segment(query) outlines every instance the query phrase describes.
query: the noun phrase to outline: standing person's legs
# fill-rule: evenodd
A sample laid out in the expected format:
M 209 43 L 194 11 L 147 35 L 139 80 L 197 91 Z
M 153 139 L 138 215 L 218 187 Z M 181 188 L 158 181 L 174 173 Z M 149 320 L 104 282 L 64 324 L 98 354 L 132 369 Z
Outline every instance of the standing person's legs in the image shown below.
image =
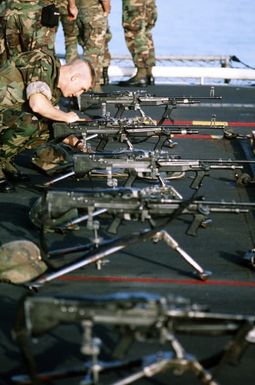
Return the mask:
M 102 77 L 103 61 L 104 57 L 105 41 L 108 23 L 107 24 L 108 19 L 103 10 L 101 3 L 97 0 L 80 0 L 78 4 L 78 8 L 79 10 L 77 23 L 79 28 L 79 43 L 82 47 L 84 51 L 84 59 L 90 61 L 92 65 L 95 70 L 95 84 L 94 91 L 100 91 L 101 89 L 100 83 Z
M 146 1 L 142 0 L 123 0 L 122 23 L 124 31 L 125 39 L 127 46 L 132 56 L 134 64 L 137 70 L 136 75 L 130 79 L 124 82 L 120 82 L 120 85 L 127 86 L 142 86 L 146 85 L 151 84 L 151 71 L 150 64 L 148 60 L 150 56 L 150 50 L 148 46 L 148 42 L 146 30 L 147 20 L 147 8 Z M 150 76 L 146 75 L 150 72 Z
M 147 62 L 146 69 L 147 67 L 147 76 L 150 77 L 151 81 L 149 82 L 154 83 L 154 80 L 152 76 L 152 67 L 156 65 L 155 52 L 154 42 L 153 39 L 152 32 L 151 32 L 156 23 L 157 19 L 157 9 L 156 5 L 155 0 L 147 0 L 146 3 L 146 24 L 145 28 L 146 34 L 146 40 L 147 40 L 146 44 L 148 48 L 149 52 Z
M 111 55 L 109 49 L 109 43 L 112 38 L 112 34 L 108 25 L 106 34 L 105 39 L 104 54 L 103 63 L 102 82 L 106 86 L 109 82 L 108 69 L 110 65 L 111 61 Z
M 65 58 L 67 63 L 71 63 L 70 62 L 78 57 L 78 27 L 76 21 L 77 20 L 69 20 L 68 18 L 67 1 L 63 1 L 60 7 L 59 6 L 60 12 L 60 18 L 63 28 L 64 35 L 65 41 Z

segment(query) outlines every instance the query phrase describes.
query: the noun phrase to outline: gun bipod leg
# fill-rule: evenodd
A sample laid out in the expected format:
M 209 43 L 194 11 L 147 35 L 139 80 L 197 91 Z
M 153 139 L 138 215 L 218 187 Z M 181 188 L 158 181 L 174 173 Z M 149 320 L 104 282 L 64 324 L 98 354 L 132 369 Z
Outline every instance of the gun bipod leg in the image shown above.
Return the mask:
M 153 236 L 153 241 L 156 242 L 163 240 L 165 243 L 179 254 L 180 254 L 183 259 L 190 265 L 195 269 L 195 274 L 202 280 L 206 280 L 212 273 L 203 269 L 186 251 L 181 248 L 177 242 L 169 233 L 164 230 L 162 230 L 158 232 Z
M 190 370 L 194 372 L 198 379 L 200 379 L 203 384 L 212 385 L 218 385 L 218 382 L 215 381 L 212 376 L 210 372 L 203 367 L 199 362 L 198 360 L 193 357 L 193 361 L 191 358 L 189 362 Z
M 182 358 L 175 358 L 173 353 L 167 351 L 165 352 L 158 352 L 152 355 L 142 357 L 141 362 L 143 365 L 141 369 L 136 372 L 113 383 L 110 385 L 126 385 L 134 382 L 142 378 L 150 378 L 158 374 L 167 370 L 171 370 L 171 368 L 175 374 L 179 369 L 182 372 L 189 370 L 193 372 L 200 379 L 203 384 L 210 385 L 219 385 L 213 379 L 211 374 L 203 368 L 203 367 L 192 355 L 187 354 Z M 64 370 L 36 373 L 36 378 L 39 384 L 48 383 L 59 380 L 64 380 L 80 376 L 85 376 L 84 380 L 81 380 L 80 385 L 95 384 L 92 377 L 93 363 L 90 359 L 83 367 L 78 367 Z M 104 374 L 104 371 L 118 373 L 119 369 L 121 372 L 128 369 L 130 370 L 129 366 L 132 367 L 132 359 L 130 362 L 120 361 L 113 361 L 112 365 L 107 361 L 106 363 L 101 360 L 99 365 L 100 369 L 100 373 Z M 12 375 L 12 380 L 14 384 L 23 385 L 33 385 L 34 383 L 30 376 L 27 374 Z
M 150 378 L 162 372 L 172 369 L 174 373 L 181 373 L 187 370 L 194 372 L 195 374 L 202 383 L 208 385 L 219 385 L 213 378 L 210 372 L 206 371 L 200 363 L 193 356 L 189 354 L 185 354 L 183 358 L 176 358 L 172 352 L 159 352 L 150 356 L 145 356 L 143 360 L 143 366 L 140 370 L 121 379 L 110 384 L 113 385 L 127 385 L 132 383 L 140 379 L 145 378 Z

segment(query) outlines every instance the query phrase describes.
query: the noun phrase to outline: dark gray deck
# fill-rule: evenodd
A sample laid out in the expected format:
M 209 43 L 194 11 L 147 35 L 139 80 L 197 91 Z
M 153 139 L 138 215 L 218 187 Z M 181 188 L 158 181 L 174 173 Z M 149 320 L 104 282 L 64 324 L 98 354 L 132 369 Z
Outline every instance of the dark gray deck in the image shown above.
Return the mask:
M 208 306 L 211 311 L 221 313 L 255 314 L 255 270 L 244 262 L 243 255 L 255 245 L 255 228 L 254 213 L 245 214 L 211 214 L 212 223 L 207 229 L 200 229 L 195 237 L 187 235 L 186 231 L 191 219 L 189 216 L 180 216 L 174 220 L 165 228 L 193 258 L 207 270 L 212 271 L 212 276 L 205 282 L 195 278 L 189 265 L 175 252 L 163 243 L 155 244 L 150 241 L 132 245 L 106 259 L 110 261 L 99 270 L 93 264 L 77 270 L 45 285 L 36 295 L 79 295 L 145 291 L 165 296 L 172 294 L 189 298 L 193 302 Z M 210 120 L 212 115 L 217 121 L 232 122 L 233 129 L 242 133 L 248 133 L 255 129 L 255 87 L 239 88 L 228 85 L 215 87 L 215 95 L 223 97 L 222 102 L 206 103 L 196 106 L 179 107 L 173 111 L 172 118 L 176 121 Z M 41 174 L 30 165 L 31 152 L 25 151 L 17 160 L 17 164 L 25 171 L 31 175 L 32 182 L 28 185 L 18 185 L 15 194 L 0 194 L 0 222 L 1 243 L 19 239 L 27 239 L 39 244 L 38 231 L 29 220 L 28 212 L 32 202 L 40 195 L 34 186 L 47 180 L 47 176 Z M 84 359 L 80 351 L 81 339 L 79 327 L 71 325 L 62 326 L 41 337 L 31 346 L 40 370 L 53 370 L 81 365 Z M 1 309 L 0 380 L 5 384 L 12 384 L 11 377 L 16 374 L 25 373 L 26 369 L 17 346 L 12 338 L 11 332 L 17 312 L 19 301 L 27 291 L 23 288 L 1 283 Z M 179 143 L 171 152 L 187 159 L 216 159 L 221 158 L 242 159 L 253 156 L 249 139 L 211 139 L 209 130 L 203 130 L 199 136 L 173 138 Z M 254 184 L 243 188 L 235 184 L 234 170 L 210 171 L 210 176 L 205 178 L 202 186 L 197 195 L 209 200 L 244 201 L 254 202 Z M 229 365 L 225 363 L 216 368 L 215 377 L 221 385 L 253 385 L 255 373 L 254 361 L 255 347 L 250 345 L 237 366 Z M 181 338 L 187 351 L 200 359 L 210 356 L 223 347 L 224 338 L 186 336 Z M 148 90 L 159 96 L 209 96 L 210 86 L 153 86 Z M 48 234 L 49 246 L 53 248 L 84 243 L 87 233 L 85 226 L 81 226 L 80 230 L 63 235 Z M 181 376 L 176 376 L 170 371 L 166 374 L 138 382 L 161 384 L 196 384 L 200 383 L 191 372 Z M 172 185 L 186 197 L 190 197 L 193 192 L 189 187 L 192 174 L 188 173 L 184 179 L 173 181 Z M 89 187 L 103 186 L 105 182 L 91 181 L 76 182 L 69 180 L 58 184 L 58 186 Z M 144 228 L 146 224 L 124 222 L 120 229 L 120 236 Z M 145 111 L 154 118 L 159 118 L 162 110 L 159 106 Z M 132 351 L 132 355 L 148 349 L 151 354 L 156 351 L 138 344 Z M 59 383 L 79 384 L 80 378 L 59 381 Z M 105 91 L 117 91 L 118 87 L 111 85 Z M 112 382 L 106 378 L 100 383 L 107 384 Z M 145 182 L 137 182 L 136 186 L 145 186 Z M 90 116 L 100 111 L 89 111 Z M 144 148 L 149 148 L 150 143 L 146 143 Z M 118 380 L 116 374 L 111 380 Z M 216 130 L 215 135 L 221 134 Z

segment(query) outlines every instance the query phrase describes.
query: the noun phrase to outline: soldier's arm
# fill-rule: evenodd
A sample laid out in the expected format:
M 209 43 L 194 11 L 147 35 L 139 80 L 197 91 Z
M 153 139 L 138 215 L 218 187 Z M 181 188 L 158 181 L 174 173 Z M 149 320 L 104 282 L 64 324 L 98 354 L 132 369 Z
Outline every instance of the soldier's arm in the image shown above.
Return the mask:
M 76 121 L 79 120 L 79 116 L 74 112 L 73 111 L 69 112 L 65 112 L 61 110 L 54 106 L 53 105 L 49 99 L 44 95 L 40 93 L 33 93 L 29 98 L 29 105 L 33 112 L 40 115 L 41 116 L 48 119 L 58 121 L 62 121 L 67 123 L 71 123 Z
M 68 0 L 68 9 L 67 7 L 68 13 L 68 19 L 71 20 L 75 20 L 77 18 L 78 12 L 78 8 L 77 8 L 75 0 Z
M 26 95 L 29 105 L 33 112 L 51 120 L 62 121 L 67 123 L 71 123 L 75 121 L 79 120 L 79 116 L 73 111 L 67 113 L 59 109 L 53 105 L 52 100 L 52 91 L 49 85 L 44 81 L 36 80 L 29 83 L 26 88 Z

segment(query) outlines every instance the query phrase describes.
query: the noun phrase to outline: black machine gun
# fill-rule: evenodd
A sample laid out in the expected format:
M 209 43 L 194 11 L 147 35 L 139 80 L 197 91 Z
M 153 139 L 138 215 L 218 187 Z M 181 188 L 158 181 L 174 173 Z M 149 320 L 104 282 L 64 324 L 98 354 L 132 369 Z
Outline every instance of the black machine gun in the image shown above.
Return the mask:
M 57 182 L 73 175 L 77 180 L 87 175 L 91 176 L 98 171 L 97 177 L 103 169 L 105 173 L 101 175 L 107 177 L 107 185 L 110 187 L 116 187 L 118 183 L 116 176 L 126 174 L 127 178 L 125 183 L 125 187 L 131 187 L 136 178 L 143 178 L 153 180 L 158 180 L 163 187 L 167 179 L 177 179 L 181 178 L 188 172 L 194 172 L 195 176 L 190 186 L 193 189 L 198 189 L 202 184 L 204 177 L 209 175 L 210 170 L 235 170 L 237 183 L 243 179 L 237 170 L 242 170 L 245 164 L 255 163 L 255 161 L 243 160 L 219 159 L 182 159 L 178 156 L 172 156 L 165 152 L 146 152 L 141 150 L 133 151 L 107 152 L 80 154 L 74 154 L 72 157 L 71 171 L 46 183 L 45 186 L 50 186 Z
M 173 198 L 173 193 L 171 187 L 149 187 L 141 189 L 128 188 L 102 189 L 78 190 L 67 189 L 63 190 L 53 190 L 46 191 L 43 197 L 39 198 L 32 207 L 30 211 L 30 217 L 35 225 L 40 227 L 44 224 L 49 229 L 67 228 L 73 225 L 86 220 L 89 225 L 93 222 L 93 218 L 106 213 L 114 218 L 108 229 L 109 233 L 117 233 L 118 228 L 123 220 L 132 220 L 142 222 L 148 221 L 153 228 L 158 218 L 166 218 L 184 206 L 179 215 L 187 214 L 193 216 L 192 222 L 188 228 L 187 234 L 195 236 L 200 227 L 206 227 L 212 220 L 208 217 L 212 213 L 247 213 L 251 210 L 255 210 L 255 203 L 251 202 L 219 201 L 204 200 L 203 198 L 191 200 L 186 206 L 187 200 Z M 65 223 L 66 214 L 73 212 L 74 219 Z M 87 209 L 87 215 L 79 217 L 78 209 Z
M 29 296 L 25 297 L 19 309 L 14 331 L 18 345 L 26 360 L 28 369 L 29 375 L 18 375 L 11 378 L 15 383 L 24 384 L 29 384 L 36 380 L 47 381 L 85 374 L 84 384 L 97 384 L 101 375 L 114 371 L 122 376 L 124 369 L 128 370 L 128 376 L 114 383 L 120 385 L 132 383 L 139 378 L 150 377 L 167 370 L 173 370 L 180 375 L 189 370 L 194 373 L 203 384 L 212 385 L 217 385 L 211 373 L 206 369 L 224 363 L 237 365 L 249 344 L 254 342 L 254 330 L 255 315 L 247 315 L 210 312 L 207 307 L 191 302 L 185 298 L 172 296 L 166 297 L 143 292 L 126 293 L 122 291 L 107 295 L 75 296 Z M 81 344 L 81 351 L 87 358 L 82 370 L 71 369 L 60 372 L 37 373 L 35 361 L 32 351 L 27 349 L 29 340 L 34 337 L 38 338 L 50 332 L 61 324 L 81 324 L 82 333 Z M 230 340 L 222 350 L 202 360 L 198 361 L 196 357 L 187 353 L 183 345 L 179 340 L 180 335 L 207 337 L 230 336 Z M 106 361 L 101 359 L 101 352 L 104 342 L 104 333 L 98 338 L 94 331 L 97 324 L 117 336 Z M 153 354 L 144 356 L 136 349 L 135 356 L 132 350 L 134 342 L 153 346 Z M 159 345 L 161 351 L 157 351 L 155 344 Z M 165 351 L 163 346 L 167 346 L 170 351 Z
M 199 104 L 205 101 L 215 101 L 220 100 L 223 98 L 215 96 L 213 91 L 210 96 L 192 97 L 165 97 L 152 95 L 146 91 L 125 91 L 109 93 L 84 93 L 80 96 L 79 105 L 79 109 L 82 111 L 94 106 L 101 106 L 102 110 L 102 116 L 107 116 L 107 105 L 114 105 L 117 110 L 115 117 L 116 118 L 122 117 L 124 111 L 131 110 L 138 111 L 145 118 L 145 114 L 141 107 L 156 106 L 164 106 L 165 109 L 159 122 L 159 124 L 163 124 L 164 120 L 172 118 L 170 116 L 173 110 L 179 105 L 188 105 Z
M 173 135 L 187 135 L 198 134 L 199 130 L 195 129 L 170 125 L 157 125 L 154 120 L 135 119 L 131 118 L 127 119 L 122 119 L 108 118 L 106 119 L 102 119 L 90 121 L 79 121 L 69 124 L 62 122 L 57 122 L 53 123 L 53 136 L 55 140 L 62 140 L 70 135 L 75 135 L 84 140 L 84 146 L 86 146 L 89 139 L 97 137 L 99 142 L 96 148 L 97 151 L 102 151 L 110 140 L 124 143 L 128 146 L 129 150 L 133 150 L 133 143 L 139 143 L 153 137 L 157 137 L 158 139 L 154 147 L 154 150 L 159 150 L 166 144 L 171 147 L 174 145 L 171 139 Z M 222 127 L 217 126 L 216 129 L 222 129 Z

